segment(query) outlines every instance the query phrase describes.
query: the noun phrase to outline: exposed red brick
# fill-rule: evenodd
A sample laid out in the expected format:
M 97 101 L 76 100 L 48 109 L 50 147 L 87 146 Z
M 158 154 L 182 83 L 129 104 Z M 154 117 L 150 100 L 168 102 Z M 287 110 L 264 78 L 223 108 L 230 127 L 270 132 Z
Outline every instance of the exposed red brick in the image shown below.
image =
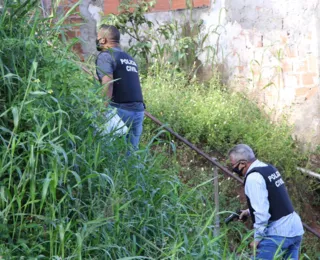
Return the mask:
M 84 20 L 80 17 L 69 17 L 68 22 L 69 20 L 69 23 L 73 24 L 77 24 L 84 23 Z
M 81 34 L 80 30 L 76 30 L 75 32 L 75 36 L 78 37 L 82 36 L 81 35 Z
M 193 7 L 197 7 L 210 6 L 210 0 L 193 0 Z
M 316 73 L 305 73 L 303 74 L 302 75 L 302 84 L 305 85 L 310 85 L 314 84 L 314 78 L 316 75 Z
M 155 5 L 151 12 L 154 11 L 166 11 L 182 9 L 186 9 L 187 7 L 186 0 L 158 0 Z M 120 0 L 104 0 L 104 13 L 107 14 L 111 13 L 118 14 L 118 7 L 120 3 Z M 193 7 L 197 7 L 210 6 L 210 0 L 193 0 L 192 2 L 191 0 L 192 6 Z
M 288 40 L 288 37 L 285 35 L 281 35 L 280 38 L 281 38 L 281 42 L 282 44 L 286 44 Z
M 306 100 L 311 98 L 319 92 L 319 87 L 318 86 L 310 88 L 308 92 L 307 93 L 306 97 L 305 98 Z
M 170 9 L 170 0 L 158 0 L 155 5 L 153 9 L 151 10 L 154 11 L 169 11 Z
M 73 46 L 73 51 L 77 54 L 81 61 L 84 61 L 83 51 L 80 43 L 78 43 Z
M 244 66 L 239 66 L 235 67 L 237 68 L 239 73 L 242 73 L 244 70 Z
M 298 97 L 305 96 L 309 90 L 309 88 L 307 87 L 301 87 L 303 88 L 299 88 L 295 89 L 295 95 Z
M 186 2 L 186 0 L 172 0 L 171 10 L 184 9 L 187 7 Z M 168 10 L 170 10 L 169 8 Z
M 61 0 L 60 2 L 60 6 L 64 5 L 68 5 L 69 4 L 69 0 Z
M 120 3 L 120 1 L 118 0 L 105 0 L 104 3 L 104 13 L 106 14 L 115 13 L 113 14 L 118 14 L 118 7 Z
M 76 31 L 74 30 L 69 30 L 66 32 L 67 38 L 69 38 L 70 39 L 76 37 Z
M 263 47 L 263 42 L 262 41 L 258 41 L 256 44 L 256 47 L 259 48 Z

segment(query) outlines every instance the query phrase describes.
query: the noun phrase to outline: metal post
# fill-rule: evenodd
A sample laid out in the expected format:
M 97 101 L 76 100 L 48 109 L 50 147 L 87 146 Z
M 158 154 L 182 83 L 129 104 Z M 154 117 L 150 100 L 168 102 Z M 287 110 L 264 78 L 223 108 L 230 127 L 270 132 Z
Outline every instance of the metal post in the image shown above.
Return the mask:
M 219 189 L 218 172 L 218 168 L 216 167 L 214 167 L 214 193 L 215 211 L 216 213 L 215 218 L 214 233 L 214 237 L 215 237 L 219 236 L 219 229 L 220 225 L 219 214 L 218 215 L 219 209 Z

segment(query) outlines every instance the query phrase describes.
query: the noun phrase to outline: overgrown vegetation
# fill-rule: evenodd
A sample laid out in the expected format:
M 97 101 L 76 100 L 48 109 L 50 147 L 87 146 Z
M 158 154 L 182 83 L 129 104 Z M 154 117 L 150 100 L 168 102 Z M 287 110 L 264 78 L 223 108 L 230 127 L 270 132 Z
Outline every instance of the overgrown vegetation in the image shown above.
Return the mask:
M 0 256 L 4 259 L 226 259 L 247 259 L 250 253 L 251 232 L 237 222 L 226 229 L 222 224 L 219 236 L 214 237 L 214 219 L 217 213 L 212 200 L 212 178 L 208 169 L 197 171 L 199 178 L 186 185 L 177 177 L 186 170 L 177 162 L 170 136 L 158 129 L 143 144 L 144 149 L 138 152 L 137 156 L 125 157 L 127 147 L 123 139 L 111 135 L 103 135 L 99 129 L 105 122 L 101 116 L 105 110 L 99 96 L 99 86 L 95 80 L 82 72 L 77 57 L 70 52 L 70 45 L 62 40 L 65 16 L 50 24 L 51 19 L 43 19 L 37 1 L 23 1 L 13 4 L 7 0 L 0 18 L 0 175 L 1 180 L 0 187 Z M 148 109 L 170 124 L 193 141 L 205 144 L 208 150 L 215 148 L 224 152 L 228 146 L 239 140 L 242 133 L 248 132 L 245 140 L 250 144 L 256 143 L 257 133 L 240 125 L 250 119 L 246 111 L 253 114 L 266 129 L 263 134 L 274 140 L 266 118 L 247 100 L 227 92 L 215 80 L 207 84 L 192 83 L 196 70 L 190 70 L 187 75 L 179 70 L 180 65 L 187 66 L 186 53 L 180 48 L 169 54 L 170 46 L 168 42 L 165 57 L 180 57 L 165 69 L 166 61 L 163 55 L 163 66 L 150 67 L 143 80 Z M 221 209 L 235 208 L 236 198 L 227 199 L 228 187 L 223 180 Z M 262 137 L 259 155 L 268 160 L 278 159 L 275 163 L 286 164 L 288 159 L 279 158 L 266 151 Z M 277 133 L 283 135 L 287 145 L 295 147 L 281 126 Z M 295 162 L 300 158 L 293 156 L 290 162 Z M 278 151 L 284 149 L 279 141 Z M 197 42 L 190 36 L 190 44 Z M 228 120 L 225 124 L 217 126 L 223 120 Z M 222 220 L 226 212 L 219 212 Z M 146 125 L 146 131 L 152 127 Z M 180 52 L 181 56 L 173 56 Z M 248 105 L 243 107 L 242 102 Z
M 285 175 L 290 176 L 296 172 L 295 168 L 303 158 L 298 156 L 296 144 L 291 136 L 291 130 L 289 125 L 284 122 L 279 124 L 271 122 L 266 115 L 261 112 L 255 104 L 242 95 L 237 93 L 233 93 L 224 87 L 214 78 L 209 82 L 205 83 L 195 82 L 191 85 L 186 86 L 187 77 L 184 72 L 179 72 L 167 65 L 167 68 L 162 68 L 160 73 L 150 73 L 143 81 L 145 90 L 146 102 L 150 112 L 155 115 L 161 120 L 169 123 L 172 128 L 179 133 L 183 134 L 191 141 L 202 145 L 208 150 L 215 150 L 225 155 L 232 146 L 238 143 L 246 143 L 254 148 L 259 158 L 274 164 L 281 168 Z
M 104 110 L 98 92 L 99 88 L 95 81 L 82 72 L 78 65 L 76 56 L 69 52 L 68 46 L 59 40 L 63 25 L 58 23 L 48 26 L 47 20 L 42 18 L 35 1 L 32 6 L 26 3 L 11 5 L 7 1 L 0 22 L 0 46 L 1 52 L 0 69 L 1 73 L 0 154 L 1 199 L 0 203 L 1 235 L 0 256 L 5 259 L 116 259 L 130 257 L 139 259 L 196 259 L 219 258 L 223 255 L 230 259 L 234 254 L 229 248 L 223 231 L 219 237 L 213 237 L 212 220 L 216 213 L 213 204 L 202 204 L 201 187 L 211 184 L 206 182 L 190 190 L 177 179 L 177 168 L 160 153 L 155 156 L 150 153 L 152 142 L 136 156 L 125 157 L 126 146 L 123 139 L 115 139 L 113 135 L 102 136 L 97 127 L 104 120 L 99 116 Z M 245 244 L 248 238 L 243 238 Z
M 305 219 L 310 219 L 310 213 L 307 213 L 305 205 L 312 197 L 312 206 L 318 207 L 318 195 L 313 193 L 314 187 L 319 187 L 319 183 L 313 180 L 306 182 L 295 167 L 307 165 L 308 156 L 299 149 L 298 145 L 292 137 L 292 126 L 287 122 L 285 116 L 281 121 L 272 122 L 267 114 L 263 113 L 254 102 L 250 101 L 244 94 L 232 92 L 222 85 L 216 72 L 210 81 L 199 80 L 204 75 L 202 69 L 211 66 L 209 73 L 215 72 L 216 45 L 206 49 L 208 34 L 218 34 L 218 26 L 206 34 L 202 31 L 201 22 L 193 21 L 191 11 L 187 18 L 188 23 L 169 22 L 160 24 L 149 22 L 143 14 L 151 7 L 152 3 L 141 0 L 142 6 L 146 6 L 145 10 L 131 1 L 124 1 L 121 7 L 124 11 L 119 15 L 108 15 L 102 22 L 111 23 L 126 32 L 131 30 L 138 35 L 133 38 L 137 41 L 129 42 L 129 50 L 140 61 L 148 56 L 148 63 L 147 72 L 143 79 L 144 90 L 148 111 L 164 122 L 191 141 L 199 145 L 208 152 L 224 160 L 227 150 L 237 143 L 246 143 L 253 147 L 259 159 L 276 165 L 287 180 L 291 195 L 297 210 Z M 190 174 L 194 176 L 195 182 L 199 181 L 204 174 L 195 168 L 183 171 L 182 176 Z M 153 123 L 146 119 L 147 132 L 154 128 Z M 202 64 L 199 59 L 201 55 L 207 57 L 206 62 Z M 222 197 L 227 198 L 229 194 L 222 192 Z M 148 49 L 138 49 L 142 46 L 148 46 Z M 230 189 L 235 189 L 233 184 Z M 302 188 L 304 194 L 300 193 Z

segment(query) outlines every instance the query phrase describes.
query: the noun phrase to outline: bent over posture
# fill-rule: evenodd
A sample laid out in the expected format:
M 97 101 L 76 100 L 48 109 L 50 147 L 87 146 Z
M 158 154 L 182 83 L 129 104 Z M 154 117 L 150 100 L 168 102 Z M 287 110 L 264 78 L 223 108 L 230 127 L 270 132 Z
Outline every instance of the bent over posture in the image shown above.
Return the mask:
M 248 145 L 242 144 L 238 144 L 229 151 L 229 158 L 232 165 L 232 170 L 239 175 L 244 177 L 244 189 L 247 199 L 248 209 L 241 212 L 240 219 L 245 216 L 251 216 L 254 228 L 254 240 L 250 245 L 257 250 L 257 254 L 256 259 L 264 259 L 268 260 L 273 258 L 276 254 L 278 248 L 281 247 L 281 251 L 284 259 L 299 259 L 299 250 L 304 232 L 302 223 L 299 215 L 295 212 L 284 183 L 278 170 L 273 166 L 257 160 L 253 151 Z
M 115 107 L 119 116 L 130 129 L 126 139 L 130 142 L 135 150 L 138 149 L 140 138 L 143 130 L 144 108 L 143 98 L 138 71 L 138 66 L 132 57 L 120 48 L 120 32 L 116 27 L 109 25 L 101 25 L 99 30 L 98 30 L 96 43 L 99 53 L 96 60 L 96 69 L 98 78 L 103 86 L 103 94 L 106 99 L 110 101 L 110 106 Z M 106 106 L 108 103 L 106 100 Z

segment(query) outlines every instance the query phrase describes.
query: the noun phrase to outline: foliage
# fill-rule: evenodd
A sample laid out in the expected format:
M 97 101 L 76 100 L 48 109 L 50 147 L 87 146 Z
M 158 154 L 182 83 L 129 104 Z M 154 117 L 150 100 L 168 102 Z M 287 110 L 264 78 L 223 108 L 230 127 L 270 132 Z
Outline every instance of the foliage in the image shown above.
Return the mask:
M 127 34 L 130 36 L 129 43 L 130 47 L 129 52 L 131 52 L 134 56 L 138 53 L 143 56 L 147 67 L 149 64 L 149 57 L 148 57 L 151 52 L 151 43 L 149 38 L 148 40 L 148 30 L 151 30 L 153 26 L 152 22 L 146 19 L 147 18 L 143 15 L 147 12 L 153 7 L 156 1 L 151 1 L 141 0 L 137 1 L 128 0 L 122 1 L 119 5 L 119 14 L 111 14 L 101 21 L 102 23 L 111 24 L 115 26 L 120 30 L 122 34 Z M 141 34 L 142 28 L 145 28 L 146 35 Z
M 1 238 L 0 255 L 5 259 L 109 259 L 134 258 L 139 259 L 162 259 L 169 258 L 200 259 L 219 258 L 222 253 L 228 257 L 234 255 L 225 245 L 224 230 L 219 237 L 213 237 L 212 221 L 216 213 L 212 203 L 203 205 L 202 201 L 201 188 L 211 183 L 205 182 L 191 189 L 182 184 L 177 177 L 177 168 L 167 163 L 166 157 L 160 153 L 153 154 L 151 150 L 157 134 L 144 149 L 129 157 L 125 156 L 127 148 L 123 138 L 116 138 L 112 135 L 102 135 L 99 130 L 103 120 L 99 115 L 105 112 L 98 94 L 99 87 L 93 79 L 82 72 L 76 56 L 69 52 L 69 46 L 60 41 L 60 30 L 64 28 L 58 23 L 48 26 L 47 19 L 41 18 L 40 10 L 35 6 L 22 5 L 6 5 L 0 24 L 0 47 L 1 51 L 0 70 L 1 74 L 0 83 L 1 102 L 0 121 L 0 182 L 0 216 Z
M 115 25 L 122 33 L 130 36 L 129 43 L 129 47 L 128 51 L 138 60 L 142 66 L 143 70 L 147 71 L 152 64 L 157 64 L 159 68 L 166 67 L 168 63 L 178 68 L 187 72 L 189 81 L 196 75 L 203 65 L 199 60 L 199 56 L 203 54 L 207 54 L 207 61 L 211 60 L 212 56 L 215 51 L 211 46 L 204 46 L 210 33 L 202 35 L 201 31 L 203 28 L 203 20 L 193 19 L 191 11 L 190 17 L 185 17 L 184 23 L 180 23 L 176 20 L 161 24 L 157 22 L 153 22 L 147 18 L 146 13 L 151 10 L 155 3 L 155 1 L 140 0 L 138 1 L 127 0 L 120 3 L 119 10 L 119 14 L 110 14 L 102 18 L 102 23 Z
M 160 119 L 169 124 L 177 132 L 184 135 L 188 139 L 197 144 L 201 143 L 202 146 L 207 146 L 209 150 L 214 150 L 224 154 L 234 145 L 238 143 L 246 143 L 254 148 L 258 158 L 274 164 L 282 170 L 287 177 L 295 173 L 295 167 L 301 158 L 298 156 L 296 144 L 291 137 L 291 129 L 289 125 L 285 123 L 276 124 L 270 121 L 267 116 L 260 111 L 257 106 L 240 94 L 236 93 L 232 93 L 225 88 L 214 77 L 209 83 L 196 83 L 186 86 L 186 75 L 168 66 L 167 70 L 162 69 L 161 73 L 151 73 L 143 79 L 145 97 L 147 106 L 150 112 Z M 158 72 L 157 68 L 154 69 Z
M 123 138 L 102 134 L 100 130 L 104 123 L 101 116 L 105 111 L 99 96 L 99 86 L 95 80 L 81 71 L 77 57 L 70 52 L 70 45 L 60 40 L 66 17 L 43 19 L 35 2 L 21 1 L 11 5 L 7 2 L 0 20 L 0 143 L 0 198 L 0 221 L 1 235 L 0 256 L 5 259 L 210 259 L 248 259 L 248 244 L 251 239 L 250 234 L 239 227 L 221 227 L 220 236 L 214 236 L 212 223 L 217 213 L 208 195 L 212 191 L 210 179 L 204 179 L 191 188 L 181 183 L 177 176 L 180 169 L 175 162 L 169 161 L 164 151 L 154 151 L 154 144 L 171 144 L 159 138 L 165 133 L 159 129 L 144 149 L 129 157 L 125 156 L 127 147 Z M 180 73 L 179 84 L 171 76 L 164 81 L 173 80 L 175 85 L 183 84 L 188 80 Z M 239 247 L 233 248 L 229 240 L 230 232 L 235 235 Z
M 210 82 L 204 83 L 195 82 L 187 87 L 185 83 L 187 79 L 184 73 L 178 71 L 168 66 L 167 70 L 162 69 L 159 74 L 157 68 L 150 70 L 149 75 L 143 78 L 144 93 L 148 110 L 151 114 L 196 145 L 205 149 L 207 153 L 219 158 L 219 162 L 224 162 L 228 150 L 237 143 L 246 143 L 253 147 L 259 159 L 276 165 L 287 180 L 287 185 L 296 210 L 306 223 L 311 219 L 312 210 L 309 206 L 317 202 L 319 196 L 311 191 L 307 184 L 315 180 L 301 181 L 301 174 L 297 172 L 296 167 L 300 163 L 304 163 L 304 159 L 291 135 L 291 127 L 285 120 L 278 124 L 271 122 L 265 114 L 259 110 L 257 106 L 238 93 L 232 93 L 222 86 L 218 79 L 213 78 Z M 177 160 L 181 166 L 179 173 L 182 180 L 190 186 L 210 180 L 212 176 L 212 166 L 208 165 L 198 157 L 190 156 L 184 147 L 177 147 L 177 153 L 183 153 Z M 221 176 L 219 180 L 219 207 L 222 212 L 234 210 L 240 207 L 241 201 L 239 197 L 240 187 L 233 181 Z M 248 232 L 243 226 L 233 224 L 232 229 L 226 233 L 230 248 L 240 244 L 239 248 L 243 248 L 243 237 L 247 236 Z M 313 242 L 303 243 L 301 259 L 309 259 L 318 255 L 319 248 L 312 234 L 306 232 L 304 240 Z M 154 124 L 147 119 L 144 125 L 148 132 L 153 130 Z M 212 198 L 213 189 L 205 189 L 206 198 Z M 242 207 L 247 207 L 243 201 Z

